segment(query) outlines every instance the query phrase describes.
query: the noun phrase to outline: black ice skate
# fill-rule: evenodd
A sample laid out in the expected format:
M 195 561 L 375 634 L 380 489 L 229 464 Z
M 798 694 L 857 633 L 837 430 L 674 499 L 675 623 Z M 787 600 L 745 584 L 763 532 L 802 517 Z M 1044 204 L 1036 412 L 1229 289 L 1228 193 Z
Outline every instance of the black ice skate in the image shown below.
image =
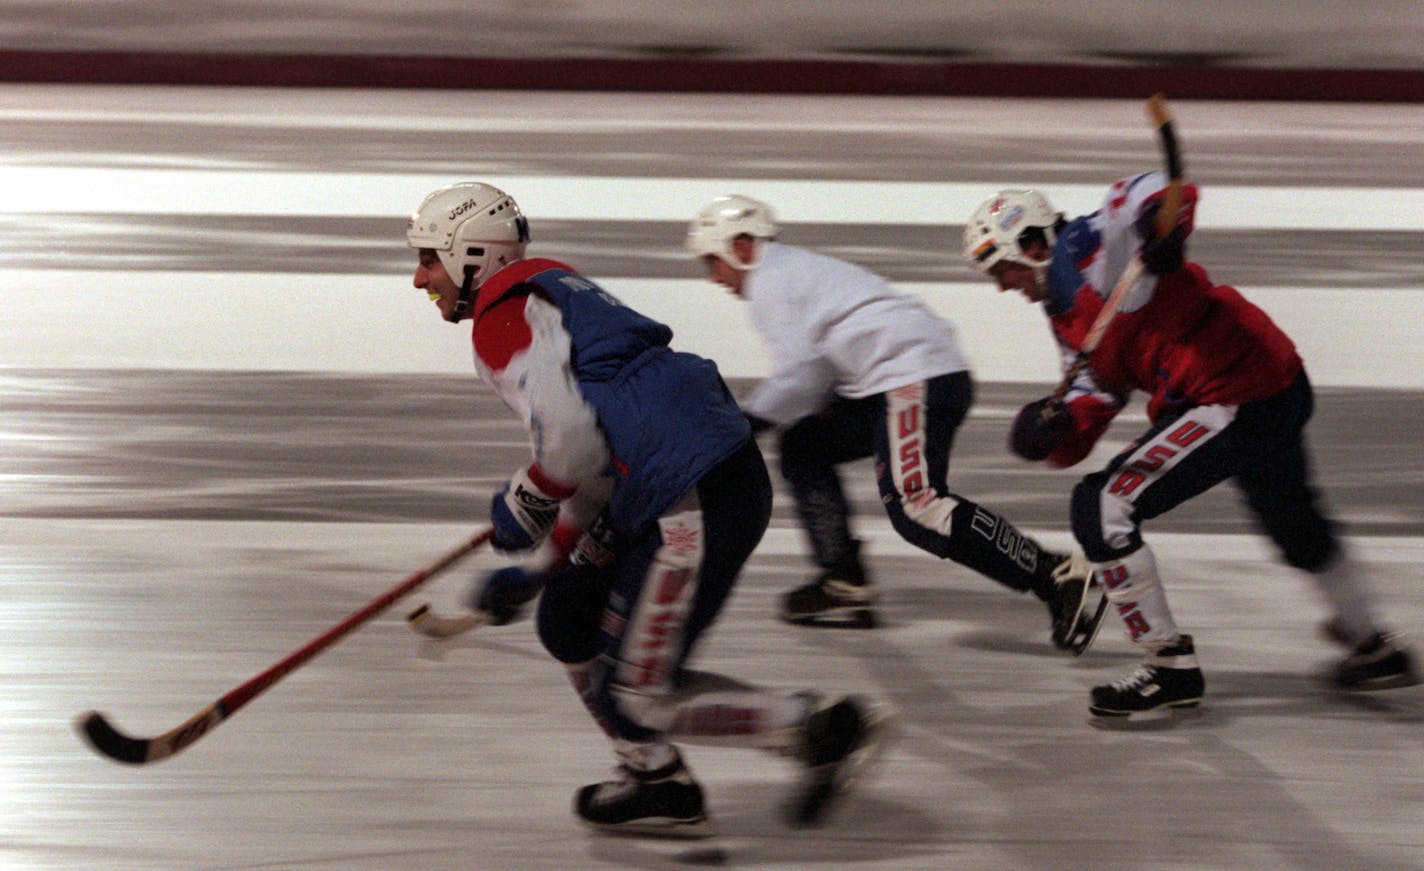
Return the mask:
M 1149 653 L 1145 662 L 1126 678 L 1110 684 L 1094 687 L 1091 692 L 1090 713 L 1099 716 L 1123 716 L 1150 711 L 1160 707 L 1191 708 L 1199 705 L 1204 693 L 1204 678 L 1195 657 L 1192 636 L 1182 634 L 1177 642 L 1159 647 Z
M 783 597 L 781 618 L 788 622 L 802 625 L 825 626 L 851 626 L 861 628 L 872 628 L 877 624 L 873 605 L 879 594 L 874 585 L 870 583 L 858 558 L 858 543 L 847 557 L 809 583 L 791 591 Z
M 799 756 L 806 769 L 805 778 L 789 809 L 789 821 L 794 826 L 813 826 L 822 821 L 831 806 L 846 793 L 879 757 L 892 731 L 894 715 L 887 707 L 875 705 L 860 697 L 849 696 L 829 705 L 812 709 L 806 720 L 803 743 L 799 750 Z
M 1333 677 L 1336 686 L 1343 689 L 1366 691 L 1411 686 L 1419 683 L 1409 651 L 1400 644 L 1397 638 L 1391 635 L 1376 633 L 1372 638 L 1357 647 L 1342 661 L 1336 666 Z
M 1075 656 L 1084 653 L 1094 641 L 1106 614 L 1108 602 L 1101 588 L 1094 582 L 1091 568 L 1083 554 L 1076 552 L 1061 557 L 1034 593 L 1046 604 L 1050 615 L 1053 644 L 1061 649 L 1070 650 Z
M 575 813 L 587 824 L 599 831 L 678 838 L 698 838 L 711 836 L 715 830 L 705 814 L 702 790 L 678 755 L 670 764 L 651 771 L 637 771 L 623 764 L 617 768 L 620 779 L 584 786 L 575 796 Z

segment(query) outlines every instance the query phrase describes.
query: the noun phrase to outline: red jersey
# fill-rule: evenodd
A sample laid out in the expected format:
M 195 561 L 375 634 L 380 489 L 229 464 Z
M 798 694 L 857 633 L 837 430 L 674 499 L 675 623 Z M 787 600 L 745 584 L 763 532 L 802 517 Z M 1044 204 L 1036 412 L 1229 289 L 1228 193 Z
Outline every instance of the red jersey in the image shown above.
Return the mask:
M 1231 287 L 1213 284 L 1201 265 L 1187 261 L 1180 271 L 1159 277 L 1146 272 L 1133 287 L 1089 360 L 1088 372 L 1067 395 L 1075 423 L 1073 435 L 1048 458 L 1053 465 L 1068 466 L 1084 457 L 1134 390 L 1149 393 L 1148 415 L 1154 422 L 1174 410 L 1199 405 L 1237 405 L 1274 396 L 1289 387 L 1303 366 L 1292 341 L 1264 312 Z M 1101 209 L 1065 225 L 1054 246 L 1045 305 L 1066 361 L 1072 361 L 1108 295 L 1144 241 L 1140 228 L 1168 181 L 1163 173 L 1147 173 L 1114 183 Z M 1191 233 L 1197 190 L 1189 184 L 1184 191 L 1181 222 L 1183 233 Z

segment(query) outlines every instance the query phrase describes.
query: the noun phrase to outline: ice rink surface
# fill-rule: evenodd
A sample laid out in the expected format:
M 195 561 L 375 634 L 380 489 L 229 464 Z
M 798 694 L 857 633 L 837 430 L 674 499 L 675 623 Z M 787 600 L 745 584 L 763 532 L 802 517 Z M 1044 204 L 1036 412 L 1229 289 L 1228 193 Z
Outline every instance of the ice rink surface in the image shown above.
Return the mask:
M 1087 688 L 1127 673 L 1138 658 L 1112 619 L 1090 653 L 1075 661 L 1052 650 L 1042 606 L 900 544 L 879 512 L 867 467 L 847 470 L 873 570 L 885 588 L 884 628 L 870 633 L 789 628 L 774 621 L 775 597 L 809 573 L 783 490 L 770 531 L 696 665 L 777 687 L 863 690 L 899 707 L 903 726 L 880 771 L 819 831 L 793 831 L 777 815 L 796 774 L 786 761 L 723 749 L 687 748 L 721 833 L 705 845 L 591 837 L 569 813 L 573 790 L 608 774 L 612 757 L 525 621 L 434 645 L 409 632 L 399 605 L 279 684 L 180 756 L 146 768 L 100 760 L 75 737 L 72 718 L 95 707 L 135 734 L 161 733 L 288 654 L 468 535 L 497 484 L 528 455 L 517 423 L 473 380 L 465 331 L 442 324 L 410 280 L 402 217 L 431 187 L 468 176 L 506 183 L 533 218 L 537 253 L 565 259 L 660 318 L 742 380 L 763 365 L 734 305 L 700 277 L 678 248 L 685 215 L 733 183 L 785 203 L 786 237 L 865 262 L 956 319 L 981 383 L 980 400 L 956 450 L 951 481 L 1055 544 L 1067 544 L 1066 495 L 1077 475 L 1024 466 L 1001 447 L 1010 414 L 1054 379 L 1037 313 L 978 282 L 957 260 L 959 224 L 982 190 L 1033 184 L 1062 188 L 1065 208 L 1091 209 L 1097 189 L 1158 159 L 1137 104 L 1106 101 L 883 100 L 8 87 L 0 88 L 5 191 L 0 376 L 0 866 L 9 869 L 567 869 L 571 868 L 1424 869 L 1424 691 L 1341 696 L 1318 680 L 1337 653 L 1315 634 L 1323 609 L 1307 580 L 1276 564 L 1226 487 L 1149 527 L 1178 620 L 1196 638 L 1209 689 L 1200 714 L 1109 730 L 1088 720 Z M 1321 395 L 1312 435 L 1322 485 L 1374 580 L 1385 619 L 1415 639 L 1424 620 L 1424 458 L 1418 354 L 1424 284 L 1419 107 L 1197 103 L 1178 106 L 1190 168 L 1207 198 L 1194 252 L 1215 274 L 1258 299 L 1298 337 Z M 482 553 L 411 599 L 450 609 L 472 574 L 501 563 Z M 1102 460 L 1143 426 L 1129 411 L 1093 460 Z M 1054 148 L 1021 138 L 1023 125 L 1054 130 Z

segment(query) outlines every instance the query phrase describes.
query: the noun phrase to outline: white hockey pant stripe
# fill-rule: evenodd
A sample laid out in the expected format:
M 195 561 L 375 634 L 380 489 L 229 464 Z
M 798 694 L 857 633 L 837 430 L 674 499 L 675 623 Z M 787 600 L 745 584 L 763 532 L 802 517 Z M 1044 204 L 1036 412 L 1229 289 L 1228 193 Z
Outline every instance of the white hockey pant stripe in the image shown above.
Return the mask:
M 653 731 L 666 732 L 676 716 L 676 707 L 671 697 L 673 677 L 682 653 L 682 636 L 695 601 L 705 544 L 702 515 L 695 491 L 659 519 L 662 543 L 651 561 L 647 578 L 625 632 L 621 660 L 615 663 L 611 693 L 621 715 Z
M 707 746 L 754 748 L 784 753 L 798 746 L 802 728 L 809 706 L 808 696 L 802 695 L 787 695 L 750 689 L 740 692 L 678 693 L 683 700 L 677 707 L 677 717 L 667 735 L 672 739 Z
M 890 391 L 887 395 L 887 429 L 889 437 L 889 459 L 893 484 L 899 495 L 904 514 L 913 522 L 947 538 L 951 535 L 952 515 L 959 502 L 951 496 L 936 496 L 925 453 L 927 443 L 924 383 L 916 383 Z
M 1207 443 L 1234 420 L 1238 406 L 1215 405 L 1196 408 L 1139 446 L 1117 470 L 1099 495 L 1103 541 L 1112 549 L 1121 549 L 1130 546 L 1137 528 L 1134 518 L 1134 504 L 1138 497 L 1195 451 Z

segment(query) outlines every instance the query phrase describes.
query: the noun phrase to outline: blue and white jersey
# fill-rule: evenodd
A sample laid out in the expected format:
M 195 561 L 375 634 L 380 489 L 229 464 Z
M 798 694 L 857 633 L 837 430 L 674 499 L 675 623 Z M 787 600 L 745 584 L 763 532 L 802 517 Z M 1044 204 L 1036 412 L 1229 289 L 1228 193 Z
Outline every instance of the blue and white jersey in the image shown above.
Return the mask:
M 670 349 L 671 329 L 626 307 L 589 280 L 551 259 L 532 259 L 509 265 L 482 284 L 475 302 L 473 338 L 477 370 L 511 408 L 519 413 L 530 433 L 535 462 L 546 475 L 570 485 L 604 475 L 612 480 L 610 510 L 615 528 L 630 535 L 650 523 L 695 486 L 702 476 L 748 441 L 750 427 L 710 360 Z

